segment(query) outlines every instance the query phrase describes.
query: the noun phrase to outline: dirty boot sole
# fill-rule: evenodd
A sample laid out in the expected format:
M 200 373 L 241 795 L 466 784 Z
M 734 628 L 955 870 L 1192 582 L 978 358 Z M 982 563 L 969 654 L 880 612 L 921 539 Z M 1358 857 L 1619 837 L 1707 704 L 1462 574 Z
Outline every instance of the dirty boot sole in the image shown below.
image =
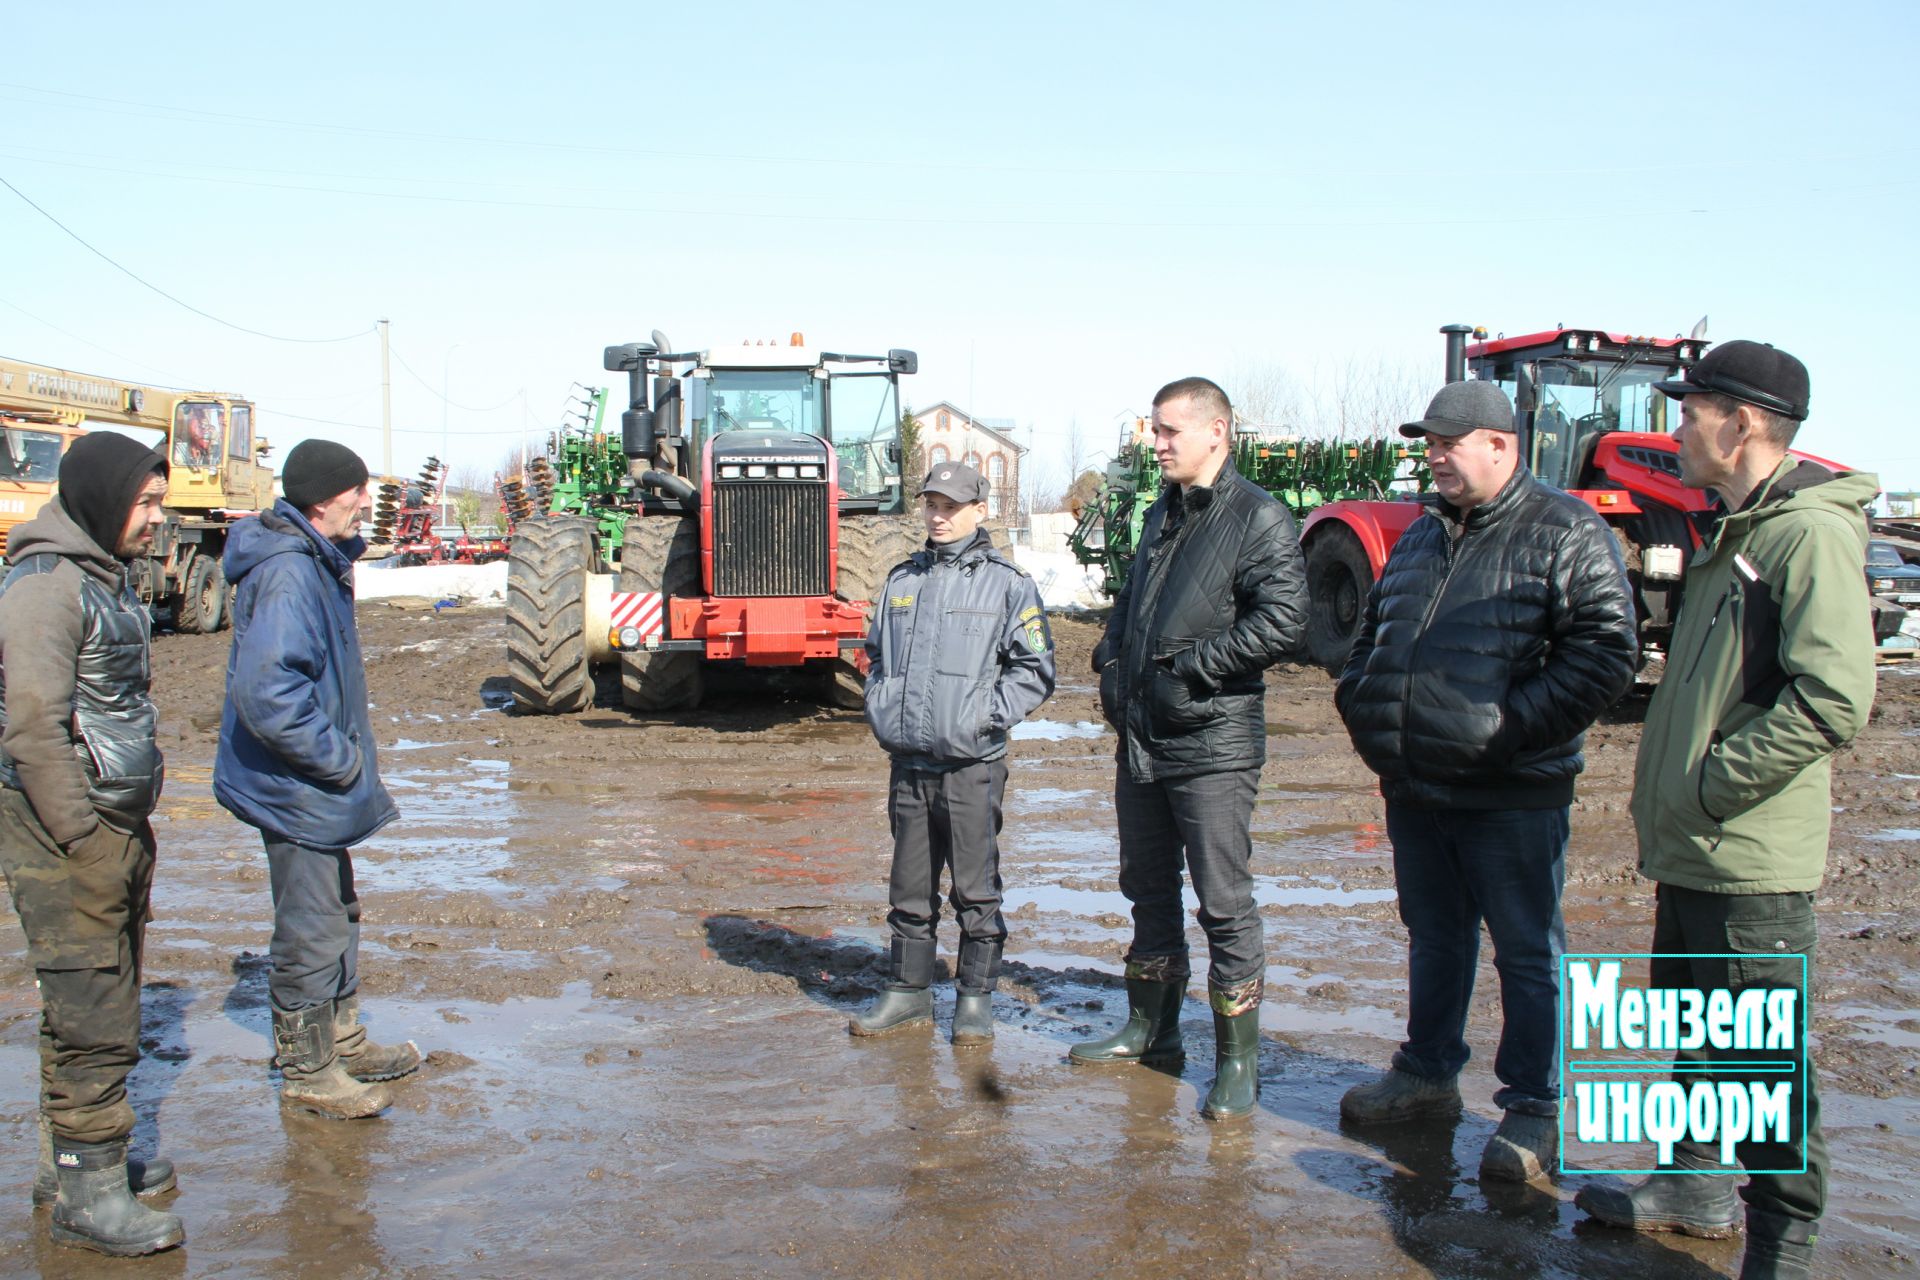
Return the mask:
M 177 1223 L 169 1230 L 156 1238 L 133 1244 L 117 1244 L 100 1240 L 54 1222 L 49 1227 L 50 1238 L 56 1243 L 118 1257 L 141 1257 L 176 1247 L 185 1241 L 184 1225 Z
M 1650 1233 L 1670 1233 L 1705 1239 L 1727 1239 L 1737 1235 L 1741 1224 L 1738 1216 L 1725 1220 L 1713 1221 L 1671 1213 L 1642 1212 L 1636 1208 L 1626 1191 L 1602 1186 L 1587 1186 L 1575 1195 L 1574 1205 L 1595 1221 L 1613 1228 Z
M 391 1098 L 383 1089 L 369 1088 L 356 1094 L 308 1095 L 288 1091 L 284 1086 L 279 1097 L 282 1108 L 305 1112 L 329 1119 L 345 1121 L 375 1117 L 390 1105 Z
M 929 1011 L 922 1014 L 915 1014 L 898 1021 L 890 1022 L 885 1025 L 871 1027 L 863 1026 L 857 1018 L 848 1020 L 848 1032 L 855 1037 L 868 1038 L 882 1037 L 917 1027 L 927 1027 L 933 1024 L 933 1014 Z
M 404 1045 L 350 1058 L 344 1055 L 339 1058 L 340 1064 L 352 1078 L 363 1083 L 384 1082 L 400 1078 L 418 1072 L 423 1062 L 415 1043 L 408 1041 Z

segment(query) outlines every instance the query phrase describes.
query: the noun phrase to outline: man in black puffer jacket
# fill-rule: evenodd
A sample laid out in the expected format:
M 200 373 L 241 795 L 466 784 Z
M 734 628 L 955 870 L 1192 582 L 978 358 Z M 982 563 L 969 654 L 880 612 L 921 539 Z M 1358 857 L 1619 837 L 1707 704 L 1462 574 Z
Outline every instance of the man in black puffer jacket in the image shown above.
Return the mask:
M 1439 502 L 1400 538 L 1370 596 L 1363 625 L 1334 696 L 1358 752 L 1382 780 L 1402 920 L 1410 932 L 1409 1033 L 1384 1078 L 1348 1091 L 1341 1113 L 1356 1124 L 1393 1122 L 1459 1110 L 1458 1073 L 1470 1056 L 1464 1037 L 1483 918 L 1494 943 L 1504 1021 L 1495 1067 L 1505 1118 L 1484 1153 L 1480 1176 L 1527 1182 L 1558 1165 L 1557 970 L 1565 942 L 1560 907 L 1570 808 L 1586 727 L 1630 684 L 1637 650 L 1635 618 L 1621 554 L 1611 531 L 1588 505 L 1537 480 L 1521 461 L 1512 405 L 1498 386 L 1470 380 L 1445 387 L 1403 435 L 1426 438 Z
M 1250 1113 L 1257 1097 L 1258 1014 L 1265 964 L 1263 932 L 1252 894 L 1250 822 L 1266 746 L 1262 671 L 1293 649 L 1305 628 L 1306 592 L 1303 564 L 1291 515 L 1283 505 L 1237 473 L 1231 462 L 1231 407 L 1220 387 L 1203 378 L 1187 378 L 1164 386 L 1154 399 L 1154 441 L 1165 487 L 1145 517 L 1136 561 L 1094 656 L 1104 713 L 1119 733 L 1115 797 L 1120 843 L 1120 888 L 1132 905 L 1135 935 L 1125 961 L 1130 1020 L 1113 1038 L 1072 1046 L 1070 1058 L 1079 1063 L 1161 1060 L 1182 1053 L 1179 1013 L 1189 973 L 1181 894 L 1181 866 L 1189 869 L 1211 951 L 1209 989 L 1216 1031 L 1216 1077 L 1203 1111 L 1213 1120 Z

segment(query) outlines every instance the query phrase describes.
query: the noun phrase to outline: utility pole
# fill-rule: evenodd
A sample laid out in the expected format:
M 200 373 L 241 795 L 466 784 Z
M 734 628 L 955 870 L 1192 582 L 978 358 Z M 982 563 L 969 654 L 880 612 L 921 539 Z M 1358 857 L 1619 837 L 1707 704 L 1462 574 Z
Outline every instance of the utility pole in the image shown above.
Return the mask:
M 391 417 L 391 393 L 389 334 L 389 321 L 383 317 L 378 323 L 381 343 L 382 367 L 382 386 L 383 452 L 382 473 L 383 479 L 394 475 Z

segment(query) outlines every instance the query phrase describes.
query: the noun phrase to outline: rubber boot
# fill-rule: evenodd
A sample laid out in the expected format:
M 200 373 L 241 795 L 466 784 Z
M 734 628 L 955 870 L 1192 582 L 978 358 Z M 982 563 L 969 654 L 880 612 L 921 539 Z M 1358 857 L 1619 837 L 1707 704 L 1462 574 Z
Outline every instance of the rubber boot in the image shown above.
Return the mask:
M 1575 1197 L 1575 1205 L 1596 1220 L 1617 1227 L 1646 1232 L 1674 1232 L 1701 1238 L 1717 1239 L 1731 1237 L 1740 1227 L 1740 1206 L 1736 1190 L 1741 1174 L 1683 1146 L 1675 1150 L 1674 1170 L 1719 1170 L 1723 1172 L 1677 1172 L 1654 1175 L 1632 1188 L 1597 1183 L 1583 1187 Z
M 364 1082 L 392 1080 L 415 1072 L 421 1064 L 421 1056 L 415 1044 L 410 1040 L 398 1046 L 383 1046 L 370 1040 L 358 1017 L 358 993 L 338 998 L 335 1002 L 333 1026 L 336 1052 L 342 1066 L 353 1079 Z
M 174 1166 L 169 1160 L 157 1157 L 150 1161 L 129 1158 L 127 1165 L 130 1191 L 137 1196 L 155 1196 L 175 1189 L 177 1182 Z M 32 1192 L 32 1205 L 37 1208 L 53 1204 L 57 1198 L 58 1186 L 55 1167 L 50 1123 L 43 1112 L 39 1117 L 39 1156 Z
M 951 1041 L 955 1047 L 972 1047 L 990 1043 L 994 1035 L 992 993 L 996 987 L 1004 943 L 1003 939 L 967 939 L 961 942 L 956 982 L 957 994 Z
M 1359 1125 L 1401 1122 L 1418 1118 L 1456 1116 L 1463 1107 L 1456 1076 L 1436 1081 L 1393 1067 L 1378 1079 L 1350 1088 L 1341 1099 L 1341 1114 L 1344 1121 Z
M 1143 976 L 1142 966 L 1129 960 L 1125 984 L 1129 1011 L 1128 1020 L 1115 1034 L 1104 1039 L 1076 1044 L 1069 1049 L 1069 1062 L 1080 1065 L 1171 1062 L 1185 1057 L 1179 1016 L 1188 980 L 1185 970 L 1163 969 L 1153 977 Z
M 890 980 L 872 1006 L 849 1021 L 849 1034 L 863 1037 L 878 1036 L 932 1021 L 932 1000 L 930 990 L 937 944 L 933 939 L 910 940 L 897 938 L 892 939 L 889 968 Z
M 54 1143 L 57 1195 L 51 1214 L 50 1234 L 54 1242 L 82 1247 L 115 1256 L 139 1256 L 178 1246 L 185 1240 L 181 1218 L 143 1206 L 130 1193 L 125 1138 L 98 1144 L 81 1144 L 58 1140 Z
M 1259 1006 L 1263 989 L 1263 978 L 1257 977 L 1228 987 L 1210 983 L 1210 1001 L 1213 1011 L 1216 1042 L 1216 1076 L 1202 1109 L 1203 1117 L 1216 1121 L 1249 1115 L 1255 1107 L 1258 1093 Z
M 1748 1240 L 1738 1280 L 1807 1280 L 1813 1275 L 1812 1262 L 1817 1239 L 1818 1224 L 1748 1207 L 1746 1215 Z
M 277 1056 L 283 1075 L 280 1097 L 283 1105 L 294 1106 L 328 1118 L 353 1119 L 373 1117 L 390 1104 L 390 1094 L 381 1086 L 362 1084 L 347 1073 L 335 1052 L 333 1000 L 297 1012 L 273 1008 L 273 1025 Z
M 1539 1115 L 1510 1108 L 1505 1110 L 1500 1125 L 1484 1149 L 1480 1169 L 1480 1179 L 1525 1183 L 1548 1177 L 1559 1167 L 1560 1119 L 1558 1115 Z

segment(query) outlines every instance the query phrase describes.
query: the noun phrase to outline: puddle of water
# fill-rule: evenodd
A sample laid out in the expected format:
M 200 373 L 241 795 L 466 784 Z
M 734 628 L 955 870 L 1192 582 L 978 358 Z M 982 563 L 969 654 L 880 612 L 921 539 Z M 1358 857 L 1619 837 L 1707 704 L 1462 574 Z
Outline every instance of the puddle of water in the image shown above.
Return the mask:
M 1910 1010 L 1898 1010 L 1866 1005 L 1824 1005 L 1818 1010 L 1848 1023 L 1852 1031 L 1861 1038 L 1879 1042 L 1893 1047 L 1910 1048 L 1920 1047 L 1920 1013 Z
M 390 837 L 383 834 L 354 852 L 355 868 L 369 886 L 385 891 L 432 889 L 451 891 L 474 889 L 496 891 L 502 887 L 495 877 L 511 863 L 507 837 L 481 835 Z
M 1040 912 L 1062 912 L 1083 916 L 1114 914 L 1128 917 L 1132 906 L 1119 891 L 1075 888 L 1059 884 L 1009 885 L 1004 892 L 1004 908 L 1012 912 L 1030 904 Z M 1255 876 L 1253 891 L 1256 906 L 1348 906 L 1393 901 L 1397 895 L 1390 889 L 1343 889 L 1333 883 L 1316 883 L 1292 876 L 1266 877 Z M 1183 908 L 1189 913 L 1198 910 L 1199 902 L 1190 886 L 1182 886 Z
M 1012 835 L 1002 837 L 1003 846 L 1018 851 L 1014 856 L 1020 857 L 1032 852 L 1064 854 L 1102 855 L 1117 868 L 1118 836 L 1112 829 L 1103 828 L 1047 828 L 1029 831 L 1016 828 Z
M 1078 805 L 1089 801 L 1104 800 L 1102 793 L 1091 790 L 1071 790 L 1042 787 L 1018 791 L 1009 797 L 1009 807 L 1016 811 L 1029 812 L 1041 812 Z
M 1893 828 L 1867 835 L 1865 838 L 1878 841 L 1899 842 L 1920 842 L 1920 828 Z
M 1072 739 L 1091 739 L 1109 735 L 1110 731 L 1106 725 L 1087 721 L 1069 723 L 1047 720 L 1028 720 L 1010 730 L 1009 739 L 1016 740 L 1062 741 Z

